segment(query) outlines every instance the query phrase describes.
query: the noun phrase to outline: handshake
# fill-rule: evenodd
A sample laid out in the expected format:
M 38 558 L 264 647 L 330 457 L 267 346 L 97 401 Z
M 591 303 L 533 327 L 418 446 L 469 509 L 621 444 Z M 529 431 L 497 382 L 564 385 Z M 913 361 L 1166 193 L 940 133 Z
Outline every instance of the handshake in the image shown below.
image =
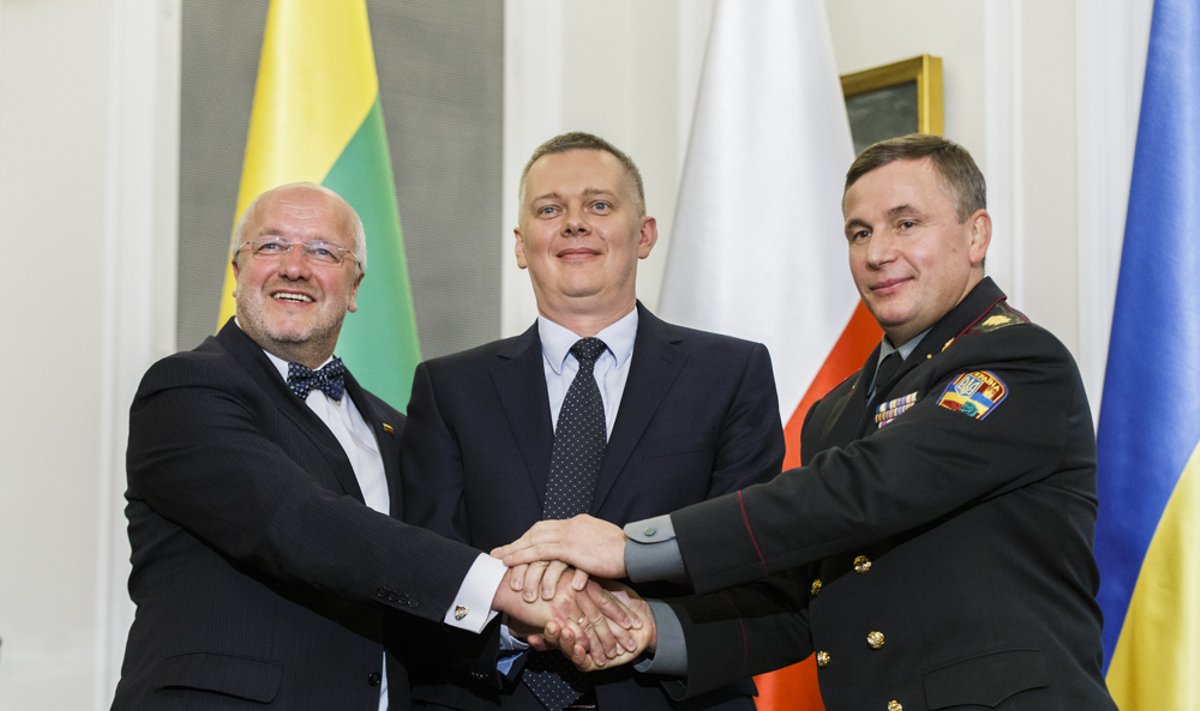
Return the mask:
M 624 554 L 625 536 L 621 528 L 605 521 L 582 515 L 567 520 L 548 520 L 537 523 L 518 540 L 490 552 L 510 566 L 493 600 L 493 609 L 505 613 L 510 630 L 538 650 L 558 649 L 581 671 L 624 665 L 655 649 L 656 627 L 648 604 L 629 587 L 610 579 L 625 577 Z

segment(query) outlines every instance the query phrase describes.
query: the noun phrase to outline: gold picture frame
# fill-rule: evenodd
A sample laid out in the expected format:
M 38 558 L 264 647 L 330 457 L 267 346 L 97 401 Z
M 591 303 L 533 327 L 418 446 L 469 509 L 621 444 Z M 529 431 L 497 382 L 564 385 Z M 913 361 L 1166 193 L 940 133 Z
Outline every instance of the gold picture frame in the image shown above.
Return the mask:
M 843 75 L 841 81 L 856 155 L 869 145 L 877 141 L 914 132 L 942 135 L 943 128 L 942 61 L 940 57 L 923 54 L 916 57 L 877 67 Z

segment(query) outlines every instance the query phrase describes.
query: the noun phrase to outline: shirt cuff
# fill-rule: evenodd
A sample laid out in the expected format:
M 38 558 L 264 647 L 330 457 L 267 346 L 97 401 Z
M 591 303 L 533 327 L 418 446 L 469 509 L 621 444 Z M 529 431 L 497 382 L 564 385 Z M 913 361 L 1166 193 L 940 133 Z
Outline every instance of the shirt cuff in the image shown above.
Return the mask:
M 680 677 L 687 676 L 687 652 L 682 627 L 676 614 L 667 604 L 659 600 L 647 599 L 656 627 L 657 643 L 655 652 L 635 664 L 634 668 L 639 672 Z
M 623 552 L 628 579 L 636 583 L 660 580 L 683 582 L 687 580 L 686 570 L 669 514 L 628 523 L 623 529 L 628 539 Z
M 530 644 L 512 635 L 509 625 L 501 623 L 500 628 L 500 636 L 499 653 L 496 665 L 499 672 L 506 678 L 512 680 L 515 676 L 514 669 L 521 658 L 530 648 Z
M 507 624 L 501 624 L 500 629 L 500 650 L 505 651 L 514 651 L 521 652 L 530 649 L 530 645 L 525 641 L 513 635 L 510 628 Z
M 498 614 L 490 607 L 507 569 L 501 561 L 481 552 L 472 565 L 457 593 L 454 602 L 447 611 L 443 620 L 446 625 L 478 633 Z

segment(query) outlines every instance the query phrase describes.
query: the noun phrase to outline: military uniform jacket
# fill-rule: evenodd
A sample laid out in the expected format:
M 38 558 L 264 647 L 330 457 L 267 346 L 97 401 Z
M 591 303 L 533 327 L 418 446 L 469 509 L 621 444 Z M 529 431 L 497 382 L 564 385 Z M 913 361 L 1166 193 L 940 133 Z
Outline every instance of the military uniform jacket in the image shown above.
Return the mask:
M 347 456 L 330 430 L 289 388 L 259 346 L 231 322 L 196 349 L 158 361 L 144 376 L 131 409 L 126 492 L 132 560 L 129 592 L 138 609 L 129 636 L 113 709 L 328 709 L 374 711 L 379 706 L 381 663 L 386 642 L 417 645 L 421 640 L 392 639 L 392 620 L 412 616 L 441 620 L 478 551 L 367 508 Z M 347 377 L 346 390 L 376 437 L 388 479 L 392 511 L 399 510 L 399 439 L 404 417 Z M 391 711 L 409 708 L 408 682 L 403 668 L 389 655 L 388 674 Z
M 688 574 L 698 590 L 714 590 L 769 576 L 769 580 L 674 604 L 684 624 L 689 666 L 687 694 L 719 682 L 728 673 L 760 672 L 817 652 L 821 693 L 829 711 L 953 709 L 1113 710 L 1101 673 L 1100 613 L 1094 599 L 1099 580 L 1091 549 L 1096 512 L 1094 439 L 1091 416 L 1077 368 L 1063 344 L 1005 304 L 1003 293 L 987 278 L 929 332 L 890 382 L 879 384 L 877 396 L 869 403 L 865 392 L 878 360 L 878 348 L 860 371 L 812 407 L 802 432 L 805 465 L 775 480 L 671 514 Z

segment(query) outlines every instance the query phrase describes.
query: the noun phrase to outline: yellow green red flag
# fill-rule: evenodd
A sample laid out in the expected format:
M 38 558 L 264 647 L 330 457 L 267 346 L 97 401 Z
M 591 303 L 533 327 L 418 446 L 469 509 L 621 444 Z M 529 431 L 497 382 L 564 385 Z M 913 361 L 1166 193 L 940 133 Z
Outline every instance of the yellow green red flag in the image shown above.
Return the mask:
M 321 184 L 341 194 L 359 213 L 366 230 L 370 269 L 359 290 L 359 311 L 348 315 L 336 350 L 357 378 L 367 388 L 400 410 L 407 406 L 412 373 L 421 356 L 379 92 L 365 0 L 272 0 L 269 5 L 234 223 L 257 194 L 281 184 L 303 181 Z M 234 313 L 232 268 L 227 267 L 217 328 Z

